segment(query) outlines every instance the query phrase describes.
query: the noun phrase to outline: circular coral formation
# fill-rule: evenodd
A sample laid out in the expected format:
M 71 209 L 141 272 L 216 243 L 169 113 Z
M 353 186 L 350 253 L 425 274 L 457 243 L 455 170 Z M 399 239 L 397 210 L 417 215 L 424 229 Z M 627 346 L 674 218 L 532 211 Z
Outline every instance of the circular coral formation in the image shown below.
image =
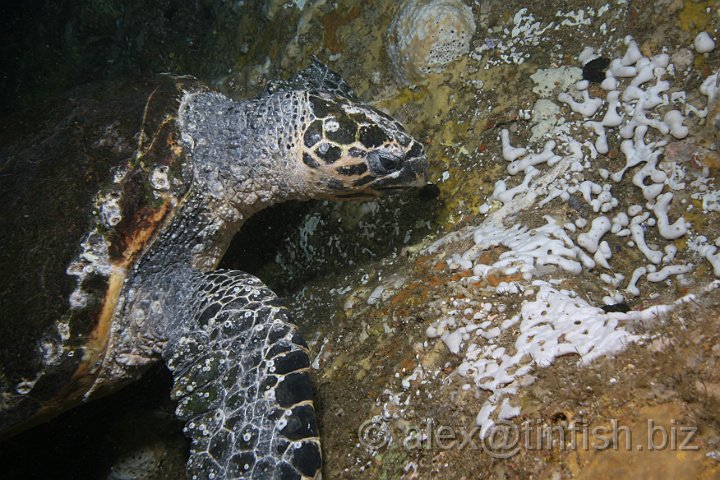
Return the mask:
M 391 23 L 388 33 L 388 53 L 392 63 L 393 72 L 398 82 L 405 84 L 410 84 L 421 80 L 430 74 L 440 72 L 448 63 L 469 52 L 471 38 L 475 31 L 476 27 L 471 8 L 459 0 L 406 0 Z

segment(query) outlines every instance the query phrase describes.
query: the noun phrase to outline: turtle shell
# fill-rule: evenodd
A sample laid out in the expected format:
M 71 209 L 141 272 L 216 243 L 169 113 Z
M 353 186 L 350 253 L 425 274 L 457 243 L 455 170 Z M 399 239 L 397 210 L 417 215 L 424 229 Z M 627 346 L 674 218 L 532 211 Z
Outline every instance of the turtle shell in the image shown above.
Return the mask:
M 0 253 L 0 430 L 5 435 L 80 401 L 89 388 L 106 347 L 112 318 L 124 281 L 133 264 L 163 228 L 189 187 L 189 176 L 175 120 L 183 91 L 202 87 L 194 79 L 162 77 L 155 81 L 87 86 L 73 91 L 42 112 L 34 112 L 42 121 L 28 121 L 28 116 L 0 119 L 0 190 L 2 246 Z

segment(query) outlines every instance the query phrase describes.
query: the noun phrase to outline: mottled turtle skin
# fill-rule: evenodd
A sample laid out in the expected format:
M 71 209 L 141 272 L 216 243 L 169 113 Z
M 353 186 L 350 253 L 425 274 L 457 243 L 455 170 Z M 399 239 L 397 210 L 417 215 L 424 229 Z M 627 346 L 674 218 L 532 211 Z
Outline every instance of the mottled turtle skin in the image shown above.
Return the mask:
M 140 376 L 150 364 L 163 360 L 173 374 L 178 417 L 186 421 L 185 433 L 193 440 L 187 470 L 189 478 L 320 478 L 321 452 L 310 383 L 308 349 L 278 298 L 259 279 L 239 271 L 215 270 L 231 239 L 250 215 L 273 204 L 292 199 L 367 199 L 425 184 L 426 161 L 423 147 L 393 118 L 357 101 L 346 82 L 314 59 L 312 65 L 287 81 L 272 84 L 264 96 L 240 102 L 210 91 L 192 78 L 165 77 L 155 82 L 118 86 L 111 102 L 85 88 L 82 99 L 69 99 L 61 120 L 48 114 L 48 125 L 29 142 L 11 142 L 0 151 L 0 199 L 4 213 L 0 218 L 3 241 L 0 258 L 0 435 L 5 438 L 78 404 L 113 391 Z

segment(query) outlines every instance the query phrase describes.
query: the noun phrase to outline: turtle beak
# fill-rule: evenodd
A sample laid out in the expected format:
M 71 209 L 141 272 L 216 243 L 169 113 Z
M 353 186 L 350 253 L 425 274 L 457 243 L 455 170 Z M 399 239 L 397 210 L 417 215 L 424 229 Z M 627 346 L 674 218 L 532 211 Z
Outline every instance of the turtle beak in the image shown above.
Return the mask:
M 398 194 L 413 188 L 421 188 L 427 186 L 427 177 L 428 161 L 424 154 L 419 156 L 403 160 L 402 167 L 398 170 L 383 176 L 369 183 L 363 189 L 354 191 L 348 187 L 346 191 L 334 192 L 326 198 L 346 200 L 370 200 L 385 196 Z
M 371 185 L 371 188 L 384 194 L 393 194 L 401 192 L 410 188 L 419 188 L 427 185 L 427 176 L 428 162 L 426 156 L 422 156 L 413 158 L 405 161 L 402 168 L 396 172 L 379 179 Z

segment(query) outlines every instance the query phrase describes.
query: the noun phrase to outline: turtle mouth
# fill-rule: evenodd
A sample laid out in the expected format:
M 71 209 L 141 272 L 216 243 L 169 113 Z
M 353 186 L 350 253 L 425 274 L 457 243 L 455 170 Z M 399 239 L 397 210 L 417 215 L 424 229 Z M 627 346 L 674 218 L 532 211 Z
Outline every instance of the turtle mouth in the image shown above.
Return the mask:
M 416 186 L 386 186 L 374 188 L 384 196 L 389 195 L 396 195 L 406 191 L 412 188 L 416 188 Z
M 412 189 L 423 188 L 427 183 L 418 183 L 416 184 L 385 185 L 383 186 L 372 186 L 365 190 L 358 192 L 342 193 L 334 195 L 333 198 L 344 200 L 355 200 L 366 201 L 375 200 L 382 197 L 398 195 Z

